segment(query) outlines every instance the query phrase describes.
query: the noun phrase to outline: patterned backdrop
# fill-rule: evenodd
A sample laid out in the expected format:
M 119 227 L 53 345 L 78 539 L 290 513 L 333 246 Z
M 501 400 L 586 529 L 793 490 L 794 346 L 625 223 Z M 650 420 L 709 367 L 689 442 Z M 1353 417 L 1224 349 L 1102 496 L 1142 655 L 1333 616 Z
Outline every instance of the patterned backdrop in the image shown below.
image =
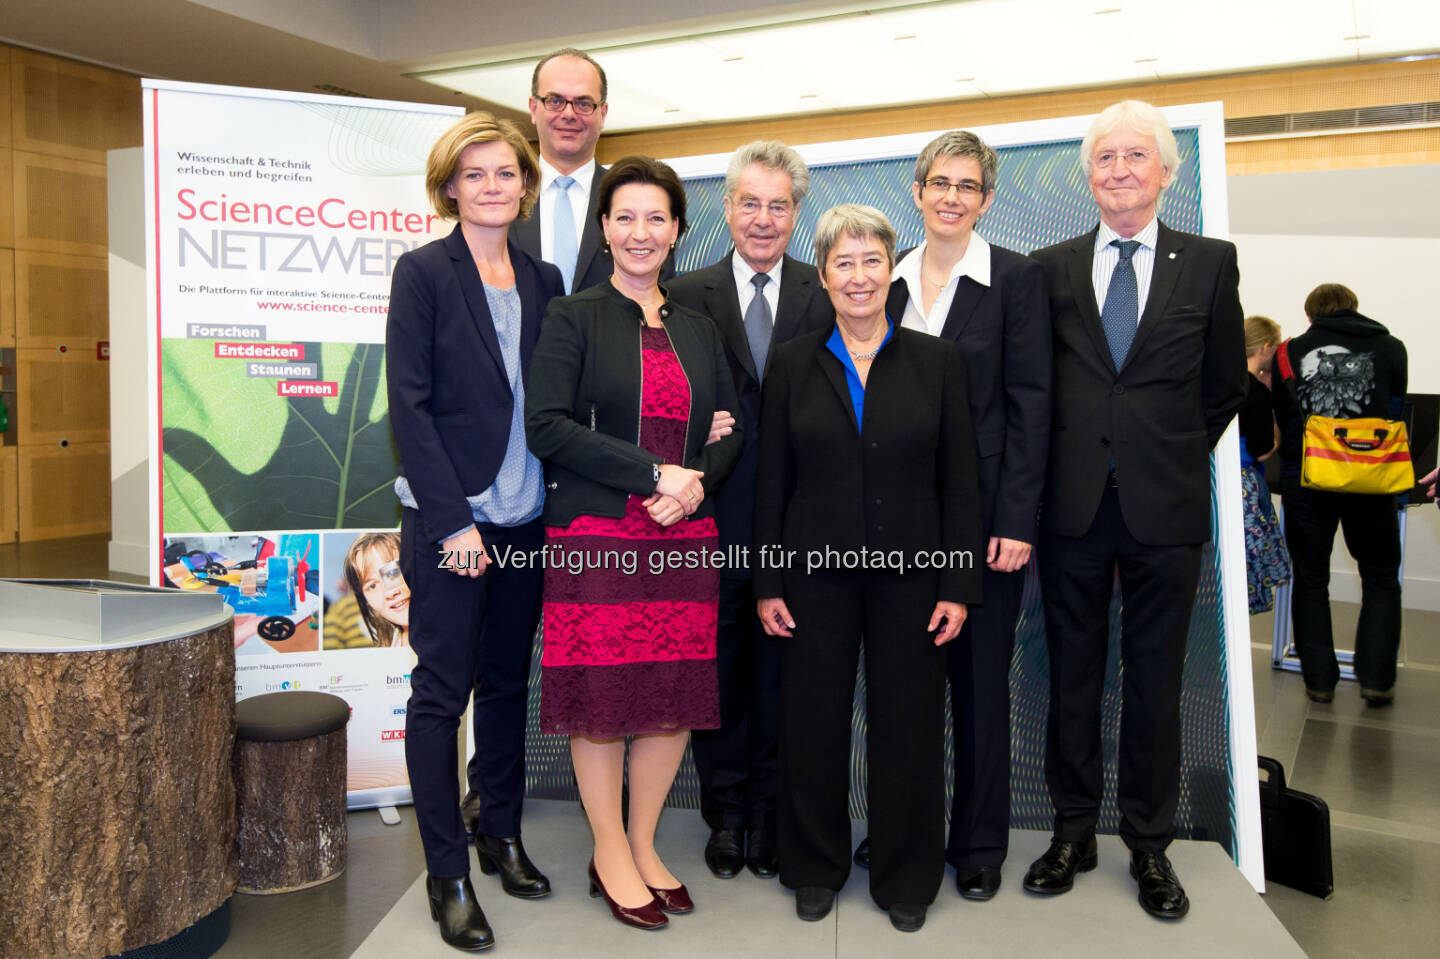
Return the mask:
M 1234 856 L 1234 806 L 1228 743 L 1225 646 L 1220 597 L 1220 571 L 1214 547 L 1208 544 L 1188 640 L 1182 708 L 1184 749 L 1177 826 L 1179 837 L 1216 840 Z M 1077 160 L 1078 139 L 1001 148 L 997 197 L 979 229 L 989 242 L 1026 253 L 1092 229 L 1097 221 L 1094 203 Z M 1042 773 L 1048 694 L 1048 665 L 1038 585 L 1032 563 L 1028 571 L 1012 669 L 1012 827 L 1050 830 L 1052 812 Z M 822 212 L 838 203 L 861 202 L 878 207 L 893 220 L 902 250 L 919 242 L 924 232 L 911 195 L 914 157 L 812 166 L 811 194 L 805 199 L 790 247 L 791 256 L 811 262 L 814 225 Z M 731 248 L 722 214 L 723 176 L 687 179 L 687 211 L 692 224 L 677 254 L 681 272 L 713 264 Z M 567 739 L 538 733 L 540 638 L 537 634 L 531 685 L 527 783 L 530 796 L 576 799 Z M 1103 749 L 1107 782 L 1098 829 L 1111 834 L 1119 827 L 1114 782 L 1120 715 L 1119 592 L 1112 602 L 1109 665 L 1104 697 Z M 1197 131 L 1176 130 L 1183 164 L 1166 193 L 1162 213 L 1167 225 L 1189 232 L 1202 233 Z M 853 711 L 850 810 L 854 818 L 865 817 L 865 697 L 861 675 Z M 688 752 L 670 796 L 671 806 L 699 808 L 698 781 Z M 946 768 L 952 751 L 947 705 Z M 1212 530 L 1215 484 L 1212 470 Z

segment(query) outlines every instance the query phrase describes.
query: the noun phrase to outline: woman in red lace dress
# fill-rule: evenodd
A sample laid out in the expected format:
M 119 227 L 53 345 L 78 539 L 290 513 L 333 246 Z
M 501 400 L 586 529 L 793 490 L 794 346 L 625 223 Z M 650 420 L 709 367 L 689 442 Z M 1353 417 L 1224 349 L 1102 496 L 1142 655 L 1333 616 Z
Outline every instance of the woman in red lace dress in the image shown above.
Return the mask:
M 627 157 L 612 166 L 600 183 L 596 209 L 615 264 L 611 282 L 551 302 L 527 379 L 527 435 L 530 448 L 545 464 L 547 496 L 543 517 L 547 529 L 541 730 L 569 735 L 578 788 L 594 835 L 592 893 L 604 895 L 617 919 L 643 928 L 665 924 L 664 912 L 688 912 L 693 906 L 684 887 L 654 850 L 654 831 L 692 729 L 719 726 L 715 642 L 719 574 L 717 533 L 707 496 L 728 474 L 740 452 L 739 428 L 707 446 L 714 412 L 734 409 L 736 400 L 718 332 L 708 318 L 670 302 L 658 282 L 662 266 L 685 227 L 685 195 L 674 170 L 648 157 Z M 629 752 L 629 833 L 620 816 L 627 737 L 633 737 Z

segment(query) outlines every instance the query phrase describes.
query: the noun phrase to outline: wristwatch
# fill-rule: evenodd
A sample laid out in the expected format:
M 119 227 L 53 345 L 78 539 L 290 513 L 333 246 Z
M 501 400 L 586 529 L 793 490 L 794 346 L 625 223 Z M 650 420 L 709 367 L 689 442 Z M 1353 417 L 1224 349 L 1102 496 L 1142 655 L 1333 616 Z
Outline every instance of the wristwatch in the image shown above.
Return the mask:
M 658 487 L 661 477 L 660 464 L 656 463 L 657 464 L 652 464 L 653 480 Z

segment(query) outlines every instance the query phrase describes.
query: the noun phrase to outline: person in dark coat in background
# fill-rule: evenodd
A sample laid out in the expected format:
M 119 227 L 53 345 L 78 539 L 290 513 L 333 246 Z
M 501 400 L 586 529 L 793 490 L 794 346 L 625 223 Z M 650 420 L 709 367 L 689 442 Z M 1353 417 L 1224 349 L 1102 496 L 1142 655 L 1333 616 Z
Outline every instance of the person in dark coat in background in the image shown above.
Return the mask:
M 1281 434 L 1282 480 L 1285 534 L 1293 563 L 1292 626 L 1309 699 L 1329 703 L 1339 679 L 1329 607 L 1329 564 L 1337 525 L 1343 527 L 1346 545 L 1357 564 L 1361 585 L 1361 609 L 1356 631 L 1354 667 L 1364 701 L 1374 706 L 1393 702 L 1401 621 L 1400 545 L 1396 496 L 1332 492 L 1303 487 L 1300 478 L 1304 425 L 1307 416 L 1400 418 L 1407 389 L 1408 363 L 1405 345 L 1379 323 L 1359 313 L 1356 294 L 1337 282 L 1318 285 L 1305 299 L 1305 313 L 1311 325 L 1307 332 L 1286 342 L 1274 364 L 1275 408 Z

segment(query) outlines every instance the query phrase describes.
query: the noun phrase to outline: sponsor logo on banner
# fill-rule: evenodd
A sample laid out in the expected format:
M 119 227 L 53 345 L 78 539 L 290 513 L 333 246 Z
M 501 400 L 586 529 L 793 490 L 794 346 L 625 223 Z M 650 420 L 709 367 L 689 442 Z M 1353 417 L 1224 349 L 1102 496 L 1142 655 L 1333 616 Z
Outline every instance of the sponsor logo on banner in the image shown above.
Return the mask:
M 395 741 L 403 741 L 405 738 L 405 730 L 403 729 L 382 730 L 380 734 L 380 738 L 382 742 Z
M 399 716 L 405 716 L 407 713 L 407 706 L 396 706 L 392 708 L 392 715 Z
M 399 676 L 386 675 L 386 686 L 410 686 L 411 673 L 405 673 Z
M 290 680 L 286 680 L 278 683 L 265 683 L 265 690 L 268 692 L 298 690 L 302 688 L 298 681 Z

